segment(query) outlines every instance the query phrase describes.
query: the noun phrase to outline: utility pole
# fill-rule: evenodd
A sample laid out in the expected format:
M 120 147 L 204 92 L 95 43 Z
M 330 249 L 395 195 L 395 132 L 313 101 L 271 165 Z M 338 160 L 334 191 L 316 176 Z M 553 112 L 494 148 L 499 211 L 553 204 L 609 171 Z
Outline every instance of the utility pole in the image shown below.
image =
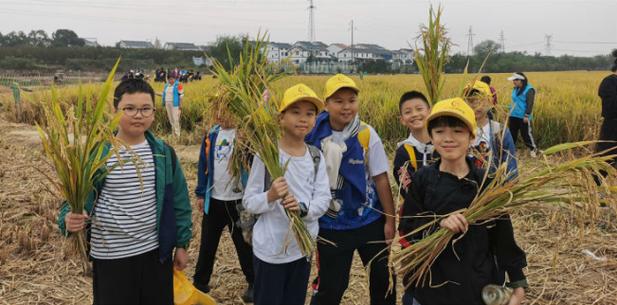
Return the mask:
M 505 37 L 504 32 L 505 31 L 501 30 L 500 35 L 500 39 L 502 51 L 502 53 L 505 53 L 506 52 L 505 45 Z
M 315 33 L 314 14 L 314 9 L 316 8 L 314 5 L 313 0 L 309 0 L 310 5 L 309 6 L 308 8 L 309 12 L 309 27 L 308 40 L 312 42 L 316 40 Z
M 351 41 L 350 49 L 351 51 L 351 63 L 353 64 L 355 60 L 354 57 L 354 30 L 355 30 L 353 18 L 350 22 Z
M 546 34 L 545 37 L 546 42 L 545 45 L 545 52 L 547 56 L 551 55 L 551 49 L 552 47 L 551 42 L 552 38 L 552 34 L 550 35 Z
M 472 56 L 473 54 L 473 46 L 474 48 L 473 40 L 473 36 L 476 36 L 473 33 L 471 25 L 469 28 L 469 31 L 467 35 L 468 37 L 468 41 L 467 56 Z

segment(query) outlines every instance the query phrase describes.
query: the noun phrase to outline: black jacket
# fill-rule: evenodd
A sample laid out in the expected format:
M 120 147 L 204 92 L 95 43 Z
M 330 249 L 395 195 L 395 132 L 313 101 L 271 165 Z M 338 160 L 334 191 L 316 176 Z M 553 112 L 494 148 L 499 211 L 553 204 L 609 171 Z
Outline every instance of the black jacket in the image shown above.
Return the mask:
M 506 215 L 498 219 L 485 224 L 471 225 L 465 235 L 453 245 L 449 244 L 433 264 L 430 276 L 431 282 L 421 287 L 412 287 L 413 295 L 422 305 L 445 304 L 483 304 L 481 297 L 481 289 L 488 284 L 504 284 L 506 271 L 511 282 L 526 283 L 523 268 L 527 265 L 525 252 L 516 245 L 510 217 Z M 485 173 L 476 168 L 467 160 L 471 171 L 463 180 L 453 175 L 439 171 L 440 161 L 421 169 L 413 176 L 410 190 L 407 195 L 403 208 L 403 216 L 432 215 L 444 215 L 454 211 L 468 207 L 476 195 Z M 433 220 L 429 218 L 402 218 L 399 230 L 407 233 Z M 437 230 L 440 226 L 437 225 L 411 237 L 411 243 Z M 454 248 L 460 259 L 455 256 Z
M 400 172 L 405 165 L 406 162 L 411 161 L 408 153 L 403 144 L 396 149 L 393 165 L 393 173 L 397 186 L 399 186 L 402 198 L 405 198 L 406 194 L 408 190 L 403 187 L 400 187 Z M 418 150 L 414 145 L 413 147 L 416 159 L 415 167 L 410 164 L 407 167 L 407 173 L 411 178 L 416 170 L 414 168 L 420 169 L 424 166 L 423 161 L 426 156 L 427 164 L 429 165 L 435 162 L 435 160 L 439 158 L 439 154 L 435 151 L 431 153 Z
M 612 74 L 604 78 L 599 87 L 598 95 L 602 98 L 602 116 L 607 120 L 617 119 L 617 75 Z

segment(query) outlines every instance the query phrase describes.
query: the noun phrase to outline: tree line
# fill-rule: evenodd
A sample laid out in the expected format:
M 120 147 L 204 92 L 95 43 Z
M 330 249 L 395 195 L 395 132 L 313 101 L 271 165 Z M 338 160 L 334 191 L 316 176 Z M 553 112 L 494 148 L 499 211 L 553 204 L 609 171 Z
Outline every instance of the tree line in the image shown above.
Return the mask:
M 0 69 L 50 71 L 61 69 L 87 71 L 105 71 L 111 67 L 117 58 L 122 56 L 121 70 L 136 69 L 153 70 L 160 67 L 179 67 L 194 68 L 192 58 L 206 56 L 202 51 L 180 51 L 156 49 L 123 49 L 116 47 L 86 47 L 83 39 L 70 29 L 58 29 L 49 36 L 44 30 L 34 30 L 28 33 L 21 31 L 4 34 L 0 33 Z M 608 70 L 612 62 L 609 54 L 590 57 L 581 57 L 566 55 L 556 57 L 539 54 L 528 54 L 524 52 L 498 52 L 502 47 L 492 40 L 480 42 L 474 49 L 473 55 L 455 54 L 451 55 L 445 71 L 455 73 L 464 71 L 467 64 L 469 72 L 477 72 L 489 53 L 491 53 L 481 71 L 489 73 L 520 71 Z M 221 62 L 225 66 L 230 68 L 236 63 L 243 46 L 249 39 L 245 36 L 219 36 L 215 43 L 208 48 L 207 55 Z M 395 70 L 387 61 L 358 62 L 358 71 L 369 73 L 387 73 L 414 72 L 418 69 Z M 202 67 L 205 73 L 208 67 Z

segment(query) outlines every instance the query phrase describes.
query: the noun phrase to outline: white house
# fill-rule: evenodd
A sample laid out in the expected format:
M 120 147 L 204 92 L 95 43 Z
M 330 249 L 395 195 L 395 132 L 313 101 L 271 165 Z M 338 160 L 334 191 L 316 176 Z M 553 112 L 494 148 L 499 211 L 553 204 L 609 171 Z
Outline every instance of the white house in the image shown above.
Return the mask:
M 330 61 L 333 59 L 330 55 L 328 50 L 328 46 L 321 42 L 297 41 L 291 49 L 291 56 L 290 56 L 292 63 L 297 65 L 306 62 L 311 56 L 314 60 L 321 61 Z
M 267 58 L 269 62 L 274 62 L 278 63 L 283 59 L 291 57 L 292 45 L 287 43 L 282 43 L 270 42 L 268 45 L 266 52 L 267 52 Z
M 197 46 L 193 43 L 182 43 L 166 42 L 163 48 L 166 50 L 171 50 L 190 51 L 201 51 L 201 48 Z
M 414 60 L 414 50 L 410 49 L 400 49 L 392 52 L 392 61 L 394 62 L 398 62 L 404 64 L 413 64 Z
M 352 47 L 348 47 L 342 50 L 338 54 L 338 60 L 344 62 L 353 60 L 358 61 L 367 61 L 384 60 L 388 61 L 392 59 L 392 52 L 378 45 L 372 44 L 357 44 Z
M 154 48 L 153 44 L 147 41 L 138 41 L 122 40 L 117 43 L 116 46 L 120 48 L 133 49 L 145 49 Z
M 330 44 L 327 48 L 328 49 L 328 53 L 331 57 L 335 57 L 338 58 L 338 56 L 339 52 L 348 47 L 347 45 L 340 43 L 332 43 L 334 44 Z

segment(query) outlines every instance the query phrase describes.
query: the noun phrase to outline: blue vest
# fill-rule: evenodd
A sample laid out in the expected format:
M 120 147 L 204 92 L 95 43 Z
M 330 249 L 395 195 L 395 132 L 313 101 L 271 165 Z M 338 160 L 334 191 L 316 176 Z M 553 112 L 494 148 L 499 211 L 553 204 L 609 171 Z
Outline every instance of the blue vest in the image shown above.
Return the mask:
M 176 80 L 173 86 L 173 105 L 174 107 L 178 107 L 179 105 L 179 93 L 178 88 L 179 82 Z M 165 106 L 165 102 L 166 92 L 169 85 L 169 83 L 167 82 L 164 87 L 162 96 L 162 100 L 163 106 Z
M 520 118 L 523 119 L 527 108 L 527 93 L 534 88 L 529 84 L 522 90 L 524 91 L 519 95 L 519 91 L 517 87 L 513 88 L 512 95 L 512 102 L 510 105 L 510 117 Z M 531 114 L 528 119 L 532 119 Z

